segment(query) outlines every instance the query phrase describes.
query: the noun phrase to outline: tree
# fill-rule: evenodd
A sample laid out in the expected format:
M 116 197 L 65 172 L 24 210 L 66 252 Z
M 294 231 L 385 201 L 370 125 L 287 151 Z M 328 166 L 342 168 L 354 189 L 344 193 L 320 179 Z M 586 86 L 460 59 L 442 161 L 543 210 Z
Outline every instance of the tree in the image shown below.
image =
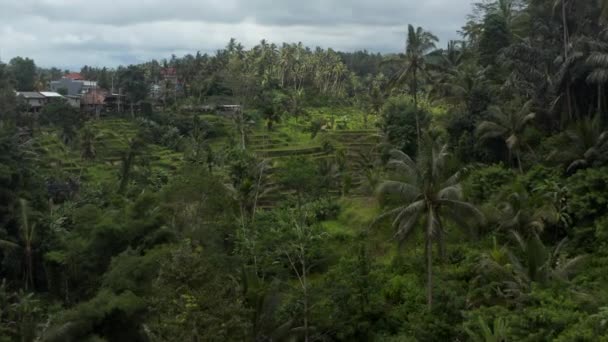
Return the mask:
M 97 145 L 103 140 L 101 140 L 104 136 L 104 134 L 95 130 L 95 128 L 90 125 L 86 125 L 80 132 L 80 143 L 81 157 L 86 160 L 94 160 L 97 156 Z
M 0 240 L 0 248 L 7 250 L 17 250 L 21 252 L 23 256 L 24 266 L 23 278 L 24 280 L 24 287 L 26 291 L 29 289 L 34 287 L 34 250 L 36 223 L 30 224 L 31 216 L 30 210 L 26 200 L 22 199 L 20 201 L 20 212 L 21 216 L 20 219 L 19 242 L 15 242 L 7 240 Z
M 417 138 L 417 125 L 423 127 L 427 127 L 430 122 L 430 118 L 426 111 L 418 110 L 414 107 L 407 97 L 403 96 L 392 97 L 387 100 L 382 109 L 382 129 L 389 143 L 393 146 L 409 155 L 415 155 L 420 146 L 420 142 Z
M 400 243 L 409 240 L 421 222 L 425 222 L 424 233 L 427 275 L 427 304 L 430 310 L 433 304 L 432 293 L 433 284 L 432 261 L 432 244 L 436 241 L 439 247 L 441 256 L 445 257 L 444 234 L 445 236 L 444 224 L 447 219 L 464 228 L 467 227 L 462 215 L 471 215 L 478 221 L 483 220 L 483 214 L 471 204 L 465 201 L 460 183 L 464 169 L 450 175 L 447 163 L 449 156 L 447 145 L 441 145 L 428 135 L 425 140 L 426 145 L 420 148 L 421 152 L 416 161 L 401 151 L 393 150 L 391 154 L 392 158 L 388 165 L 396 171 L 394 179 L 385 181 L 380 185 L 379 192 L 388 203 L 393 203 L 395 207 L 386 211 L 377 218 L 375 222 L 390 217 L 394 218 L 393 225 L 396 229 L 395 237 Z
M 120 68 L 118 71 L 118 77 L 120 86 L 125 92 L 131 106 L 131 114 L 134 115 L 134 104 L 145 99 L 148 93 L 148 87 L 145 81 L 145 75 L 139 66 L 131 65 L 126 68 Z
M 570 128 L 563 133 L 563 141 L 559 141 L 559 146 L 549 155 L 548 159 L 557 161 L 566 165 L 566 172 L 571 174 L 580 169 L 604 163 L 608 160 L 608 131 L 604 130 L 599 114 L 597 116 L 584 118 L 572 124 Z
M 435 49 L 438 38 L 430 32 L 426 31 L 420 27 L 416 28 L 412 25 L 408 25 L 408 30 L 405 55 L 401 58 L 402 68 L 389 83 L 389 87 L 393 88 L 409 82 L 410 88 L 410 93 L 413 97 L 415 110 L 418 111 L 418 93 L 420 89 L 420 84 L 421 78 L 430 78 L 427 68 L 426 58 L 429 53 Z M 421 126 L 416 112 L 416 122 L 418 141 L 421 139 Z
M 555 282 L 567 282 L 578 272 L 587 259 L 584 255 L 569 258 L 563 250 L 568 240 L 564 239 L 554 248 L 547 247 L 536 233 L 525 238 L 516 232 L 512 232 L 513 240 L 519 253 L 512 252 L 504 246 L 501 253 L 502 258 L 496 258 L 496 254 L 485 254 L 477 267 L 482 275 L 497 277 L 501 282 L 499 294 L 511 299 L 517 299 L 531 290 L 532 282 L 545 287 Z
M 434 95 L 449 104 L 459 108 L 464 109 L 467 114 L 472 114 L 476 111 L 477 103 L 481 93 L 490 85 L 485 74 L 487 69 L 481 68 L 474 64 L 467 63 L 459 65 L 455 68 L 448 70 L 436 85 L 434 91 Z
M 132 172 L 135 165 L 136 159 L 142 152 L 146 145 L 144 141 L 141 137 L 138 136 L 128 140 L 128 150 L 124 152 L 122 158 L 122 162 L 120 171 L 119 176 L 120 181 L 118 191 L 119 194 L 124 194 L 128 186 L 131 179 Z
M 480 315 L 478 318 L 478 327 L 481 333 L 478 333 L 468 328 L 464 328 L 467 334 L 472 342 L 508 342 L 508 332 L 509 328 L 507 322 L 503 319 L 498 317 L 494 319 L 493 325 L 491 328 L 489 325 Z
M 306 212 L 300 213 L 286 213 L 281 218 L 278 229 L 275 233 L 279 238 L 279 243 L 277 247 L 278 257 L 286 258 L 290 268 L 298 281 L 298 286 L 301 292 L 303 331 L 303 339 L 307 342 L 310 340 L 310 310 L 311 306 L 310 273 L 314 265 L 314 251 L 324 239 L 325 235 L 317 224 L 310 224 Z
M 65 101 L 61 100 L 50 103 L 44 107 L 41 113 L 41 119 L 43 123 L 52 125 L 61 129 L 61 135 L 62 141 L 66 144 L 71 144 L 77 136 L 78 131 L 81 129 L 85 122 L 85 117 L 78 111 L 71 106 Z
M 533 101 L 531 100 L 524 104 L 520 109 L 509 109 L 507 113 L 501 108 L 497 106 L 492 106 L 488 109 L 489 121 L 484 121 L 480 123 L 477 129 L 477 134 L 480 140 L 485 140 L 497 138 L 503 139 L 509 152 L 509 161 L 514 152 L 520 172 L 523 173 L 523 169 L 520 155 L 523 144 L 523 134 L 529 123 L 535 119 L 535 113 L 531 112 Z
M 18 91 L 35 91 L 36 65 L 32 59 L 19 57 L 15 57 L 9 62 L 10 70 L 15 82 L 15 86 Z
M 9 71 L 6 65 L 0 62 L 0 119 L 1 123 L 5 124 L 14 119 L 16 115 L 17 101 L 13 88 L 10 82 Z

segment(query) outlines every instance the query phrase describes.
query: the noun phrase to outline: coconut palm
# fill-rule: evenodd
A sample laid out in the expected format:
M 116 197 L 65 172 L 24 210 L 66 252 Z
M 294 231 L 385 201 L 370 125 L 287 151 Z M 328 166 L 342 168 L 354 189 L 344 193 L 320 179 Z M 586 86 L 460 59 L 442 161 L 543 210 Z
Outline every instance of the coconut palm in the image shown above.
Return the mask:
M 582 255 L 570 258 L 562 251 L 569 239 L 565 238 L 552 250 L 545 246 L 539 236 L 535 233 L 531 238 L 525 239 L 517 233 L 513 231 L 513 236 L 523 258 L 519 259 L 513 254 L 511 260 L 514 272 L 520 277 L 529 282 L 537 282 L 543 285 L 547 285 L 550 280 L 567 281 L 576 274 L 586 257 Z
M 80 134 L 80 138 L 81 158 L 88 160 L 92 160 L 96 158 L 97 154 L 97 146 L 103 141 L 101 140 L 104 136 L 104 134 L 95 130 L 94 128 L 88 125 L 81 130 Z
M 520 153 L 521 151 L 523 137 L 522 136 L 527 126 L 535 117 L 535 113 L 531 112 L 533 101 L 529 100 L 519 110 L 507 110 L 507 113 L 500 107 L 496 106 L 492 106 L 487 110 L 490 116 L 490 120 L 481 122 L 477 129 L 477 133 L 481 141 L 495 138 L 499 138 L 503 139 L 509 151 L 509 160 L 511 160 L 511 156 L 515 154 L 520 172 L 523 172 Z
M 547 286 L 554 282 L 568 282 L 580 269 L 588 257 L 582 255 L 570 258 L 565 254 L 563 250 L 568 240 L 564 239 L 553 249 L 544 245 L 538 234 L 533 234 L 526 238 L 516 232 L 512 232 L 512 237 L 517 250 L 512 250 L 504 246 L 499 249 L 500 258 L 496 258 L 497 245 L 493 251 L 483 255 L 477 267 L 480 276 L 474 282 L 488 282 L 492 279 L 499 281 L 495 292 L 498 296 L 511 301 L 525 298 L 530 291 L 534 282 L 542 286 Z
M 597 86 L 598 93 L 597 104 L 597 114 L 601 116 L 603 113 L 604 91 L 605 84 L 608 83 L 608 47 L 606 43 L 599 41 L 596 47 L 598 51 L 593 52 L 587 59 L 586 62 L 592 69 L 591 73 L 587 76 L 587 82 Z
M 456 107 L 462 107 L 469 113 L 473 112 L 473 107 L 477 92 L 488 85 L 488 81 L 485 75 L 486 69 L 473 64 L 462 64 L 455 68 L 449 69 L 441 78 L 437 83 L 433 90 L 432 96 L 439 98 L 447 103 Z
M 546 219 L 554 216 L 549 213 L 534 206 L 536 199 L 522 187 L 518 185 L 516 190 L 505 195 L 503 200 L 498 206 L 498 211 L 497 215 L 498 223 L 498 229 L 507 232 L 514 231 L 527 236 L 534 233 L 538 233 L 544 230 Z
M 412 160 L 409 156 L 398 150 L 391 151 L 392 160 L 388 163 L 390 167 L 396 171 L 396 177 L 391 180 L 384 181 L 379 188 L 379 192 L 384 199 L 396 204 L 395 208 L 388 210 L 378 217 L 374 222 L 390 217 L 394 218 L 393 225 L 396 229 L 395 237 L 399 242 L 403 242 L 412 236 L 417 227 L 423 227 L 419 224 L 425 222 L 424 232 L 427 273 L 427 303 L 430 310 L 432 306 L 432 243 L 436 241 L 442 256 L 444 255 L 444 223 L 448 220 L 458 224 L 464 228 L 468 227 L 462 218 L 465 213 L 479 221 L 483 219 L 481 212 L 471 204 L 465 201 L 460 183 L 463 171 L 450 174 L 446 164 L 449 156 L 447 146 L 439 144 L 427 136 L 427 142 L 422 149 L 417 161 Z
M 592 117 L 587 117 L 574 124 L 564 134 L 565 140 L 548 158 L 566 164 L 566 173 L 572 173 L 579 169 L 589 167 L 597 163 L 602 163 L 608 160 L 608 132 L 602 127 L 600 116 L 598 115 Z
M 554 5 L 554 11 L 556 12 L 558 8 L 560 9 L 562 24 L 563 42 L 562 40 L 564 53 L 562 57 L 565 62 L 570 61 L 570 36 L 568 24 L 568 13 L 570 12 L 570 8 L 571 0 L 555 0 Z M 572 105 L 572 96 L 570 86 L 571 85 L 567 84 L 565 93 L 567 100 L 567 109 L 569 114 L 569 118 L 573 118 Z
M 396 60 L 402 64 L 401 68 L 389 83 L 389 88 L 394 88 L 409 83 L 410 87 L 410 93 L 414 100 L 414 105 L 417 112 L 418 109 L 418 95 L 421 78 L 425 78 L 430 79 L 426 61 L 428 54 L 435 50 L 438 39 L 436 36 L 420 27 L 416 28 L 410 24 L 408 27 L 407 39 L 405 55 Z M 420 140 L 421 131 L 418 113 L 416 113 L 416 117 L 418 140 Z
M 21 216 L 20 219 L 19 240 L 21 241 L 16 242 L 0 239 L 0 248 L 15 251 L 19 251 L 23 254 L 24 262 L 24 284 L 25 290 L 27 290 L 34 285 L 33 257 L 34 249 L 36 224 L 30 224 L 30 217 L 31 215 L 27 201 L 23 199 L 20 199 L 20 212 Z

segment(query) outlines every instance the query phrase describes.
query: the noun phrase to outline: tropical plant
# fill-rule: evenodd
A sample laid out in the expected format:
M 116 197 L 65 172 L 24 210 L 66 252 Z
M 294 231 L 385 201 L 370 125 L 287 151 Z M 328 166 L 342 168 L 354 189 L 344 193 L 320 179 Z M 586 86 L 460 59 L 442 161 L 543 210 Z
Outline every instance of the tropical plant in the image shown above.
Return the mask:
M 602 164 L 608 160 L 608 131 L 604 130 L 600 116 L 596 115 L 597 116 L 584 118 L 572 124 L 570 128 L 563 133 L 564 141 L 547 157 L 551 160 L 555 160 L 564 164 L 566 168 L 566 172 L 570 174 L 582 168 L 586 168 L 598 164 Z
M 505 111 L 501 107 L 495 106 L 491 106 L 488 110 L 490 117 L 489 121 L 484 121 L 480 123 L 477 129 L 477 134 L 481 140 L 486 140 L 496 138 L 500 138 L 504 140 L 509 152 L 509 161 L 513 153 L 515 155 L 519 169 L 523 174 L 523 168 L 520 155 L 522 146 L 524 146 L 523 137 L 523 133 L 528 125 L 535 117 L 535 113 L 531 112 L 533 101 L 531 100 L 524 104 L 521 108 Z
M 391 151 L 392 158 L 388 165 L 397 172 L 394 179 L 385 181 L 380 185 L 379 192 L 387 202 L 394 203 L 397 207 L 387 210 L 374 221 L 374 223 L 389 217 L 393 218 L 393 225 L 396 229 L 395 237 L 399 242 L 403 242 L 410 238 L 421 222 L 425 222 L 424 233 L 427 275 L 427 303 L 430 310 L 433 302 L 432 297 L 433 280 L 432 269 L 432 244 L 436 241 L 439 247 L 441 257 L 445 256 L 445 222 L 449 220 L 464 228 L 469 227 L 464 217 L 472 217 L 479 221 L 483 221 L 483 214 L 474 206 L 464 200 L 460 183 L 464 170 L 453 173 L 449 173 L 448 162 L 449 154 L 447 145 L 442 145 L 428 135 L 416 162 L 403 152 L 396 150 Z
M 499 317 L 495 318 L 491 327 L 480 315 L 478 318 L 478 324 L 479 332 L 474 331 L 468 328 L 464 328 L 471 342 L 508 342 L 508 333 L 509 327 L 506 321 Z
M 86 125 L 80 132 L 80 143 L 81 157 L 86 160 L 94 160 L 97 156 L 97 147 L 102 141 L 105 135 L 101 132 L 97 131 L 90 125 Z
M 517 249 L 515 252 L 505 247 L 500 248 L 502 258 L 495 258 L 493 253 L 484 255 L 478 265 L 478 272 L 484 276 L 493 276 L 501 281 L 496 294 L 510 300 L 517 300 L 525 296 L 531 289 L 532 283 L 537 283 L 543 286 L 548 286 L 554 282 L 567 282 L 582 269 L 581 267 L 588 257 L 581 255 L 569 258 L 563 250 L 567 242 L 567 237 L 560 241 L 556 247 L 551 249 L 545 245 L 537 234 L 532 234 L 526 238 L 512 230 L 512 236 Z
M 406 47 L 405 55 L 395 61 L 399 61 L 403 65 L 398 72 L 389 83 L 389 88 L 394 88 L 408 83 L 410 87 L 410 93 L 414 100 L 414 105 L 416 112 L 418 109 L 418 99 L 420 88 L 420 83 L 422 79 L 430 79 L 430 75 L 427 67 L 426 56 L 436 48 L 435 43 L 439 41 L 436 36 L 420 27 L 415 28 L 410 24 L 408 27 Z M 418 140 L 420 141 L 421 137 L 421 126 L 417 113 L 416 116 L 416 123 Z
M 20 207 L 20 217 L 19 240 L 17 243 L 9 240 L 4 240 L 0 239 L 0 248 L 12 251 L 18 251 L 22 254 L 24 263 L 23 272 L 24 287 L 26 290 L 34 288 L 34 251 L 36 240 L 36 223 L 31 223 L 31 213 L 27 201 L 24 199 L 20 199 L 19 203 Z

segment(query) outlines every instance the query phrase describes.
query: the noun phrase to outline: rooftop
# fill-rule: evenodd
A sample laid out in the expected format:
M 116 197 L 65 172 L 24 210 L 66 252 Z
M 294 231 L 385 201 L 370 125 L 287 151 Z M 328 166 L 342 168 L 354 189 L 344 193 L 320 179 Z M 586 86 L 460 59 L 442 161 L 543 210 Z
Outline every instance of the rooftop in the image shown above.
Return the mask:
M 36 92 L 17 92 L 17 96 L 21 96 L 27 99 L 43 99 L 46 97 L 40 93 Z
M 64 74 L 63 78 L 66 78 L 74 80 L 84 80 L 84 77 L 79 73 L 69 73 L 65 75 Z
M 40 94 L 41 94 L 45 97 L 63 97 L 62 95 L 56 92 L 40 92 Z

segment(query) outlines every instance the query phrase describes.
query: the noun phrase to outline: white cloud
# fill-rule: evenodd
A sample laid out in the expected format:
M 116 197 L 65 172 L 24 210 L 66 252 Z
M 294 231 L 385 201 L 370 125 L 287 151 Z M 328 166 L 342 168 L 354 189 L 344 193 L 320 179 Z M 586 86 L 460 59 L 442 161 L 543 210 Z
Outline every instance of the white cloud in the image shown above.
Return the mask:
M 309 46 L 331 47 L 338 50 L 365 49 L 384 52 L 403 50 L 406 24 L 411 23 L 432 31 L 444 40 L 456 38 L 456 32 L 463 24 L 472 0 L 428 0 L 424 2 L 413 0 L 303 0 L 201 0 L 197 1 L 179 0 L 125 0 L 106 2 L 98 2 L 87 0 L 0 0 L 0 56 L 4 61 L 18 55 L 34 58 L 39 65 L 79 68 L 83 64 L 112 66 L 168 57 L 173 53 L 179 56 L 185 53 L 212 52 L 224 46 L 232 36 L 247 46 L 251 46 L 263 39 L 278 43 L 300 41 Z

